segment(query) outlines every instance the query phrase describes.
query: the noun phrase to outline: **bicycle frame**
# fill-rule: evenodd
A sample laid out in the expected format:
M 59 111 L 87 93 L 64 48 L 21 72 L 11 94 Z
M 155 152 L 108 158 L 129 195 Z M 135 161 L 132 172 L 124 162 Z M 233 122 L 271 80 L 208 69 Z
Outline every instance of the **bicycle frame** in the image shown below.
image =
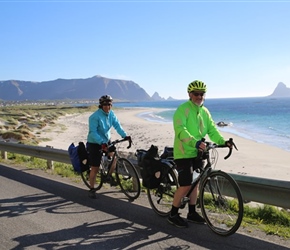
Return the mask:
M 111 151 L 104 152 L 106 151 L 101 151 L 103 152 L 102 161 L 104 165 L 110 162 L 107 166 L 108 166 L 108 170 L 106 174 L 102 177 L 108 177 L 111 169 L 114 162 L 114 161 L 116 162 L 119 156 L 117 148 L 115 148 L 114 151 L 110 152 Z M 111 148 L 115 147 L 115 145 L 122 142 L 126 141 L 128 140 L 124 138 L 122 139 L 116 140 L 112 142 L 111 143 L 108 147 L 108 151 Z M 109 161 L 108 159 L 106 160 L 104 160 L 104 156 L 107 155 L 107 156 L 111 153 L 113 153 L 111 157 L 113 158 Z M 129 141 L 129 146 L 128 144 L 127 148 L 130 148 L 132 143 L 132 141 Z
M 202 164 L 203 166 L 195 170 L 194 171 L 198 170 L 200 174 L 199 175 L 192 183 L 190 188 L 186 196 L 181 199 L 181 208 L 184 208 L 186 204 L 187 203 L 188 203 L 190 199 L 189 197 L 192 192 L 200 182 L 200 180 L 204 179 L 207 176 L 213 171 L 212 168 L 212 164 L 210 160 L 210 153 L 209 151 L 215 148 L 222 147 L 226 147 L 224 146 L 218 145 L 207 142 L 206 141 L 207 146 L 207 150 L 204 152 L 200 151 L 197 157 L 197 158 L 202 159 Z M 229 158 L 232 152 L 232 150 L 230 147 L 228 155 L 223 158 L 225 159 Z M 231 138 L 230 140 L 233 144 L 233 146 L 237 149 Z M 206 160 L 206 164 L 204 167 L 205 162 Z M 202 140 L 205 142 L 205 139 Z M 217 171 L 221 171 L 219 170 L 214 170 Z M 211 188 L 211 192 L 212 194 L 212 190 Z
M 102 164 L 100 165 L 107 166 L 107 170 L 106 174 L 101 177 L 103 177 L 107 178 L 109 175 L 109 174 L 115 160 L 116 161 L 118 157 L 117 149 L 116 151 L 114 151 L 112 156 L 111 157 L 110 155 L 111 159 L 110 161 L 107 157 L 107 159 L 103 158 L 107 155 L 103 155 L 102 158 Z M 108 158 L 108 155 L 107 156 Z
M 200 174 L 198 176 L 192 183 L 189 190 L 186 195 L 186 196 L 182 198 L 181 203 L 181 208 L 184 208 L 187 202 L 189 202 L 190 198 L 189 197 L 192 192 L 200 182 L 201 179 L 205 178 L 208 174 L 208 173 L 212 171 L 212 167 L 211 169 L 212 164 L 210 162 L 209 158 L 209 154 L 208 154 L 206 159 L 205 159 L 207 162 L 205 167 L 198 168 L 197 170 L 198 170 Z M 204 161 L 203 164 L 204 166 Z

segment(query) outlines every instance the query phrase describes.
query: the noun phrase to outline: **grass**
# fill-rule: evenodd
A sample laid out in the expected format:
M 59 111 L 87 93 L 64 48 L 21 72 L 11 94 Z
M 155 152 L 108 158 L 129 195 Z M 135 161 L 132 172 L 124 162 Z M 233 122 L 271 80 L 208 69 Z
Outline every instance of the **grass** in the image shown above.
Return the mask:
M 61 116 L 69 114 L 74 114 L 78 113 L 91 112 L 95 111 L 98 108 L 94 105 L 90 106 L 82 106 L 76 107 L 68 105 L 13 105 L 15 106 L 0 107 L 0 137 L 5 140 L 12 140 L 17 141 L 23 144 L 32 145 L 38 145 L 40 141 L 46 141 L 48 138 L 39 138 L 39 135 L 41 135 L 41 131 L 44 131 L 48 126 L 55 126 L 55 121 Z M 66 128 L 61 127 L 62 132 Z
M 263 205 L 256 207 L 252 207 L 245 204 L 244 211 L 244 218 L 242 224 L 243 227 L 250 227 L 248 228 L 254 227 L 258 228 L 265 232 L 268 235 L 276 235 L 282 237 L 286 239 L 290 239 L 290 212 L 284 209 L 281 209 L 273 206 L 267 205 Z

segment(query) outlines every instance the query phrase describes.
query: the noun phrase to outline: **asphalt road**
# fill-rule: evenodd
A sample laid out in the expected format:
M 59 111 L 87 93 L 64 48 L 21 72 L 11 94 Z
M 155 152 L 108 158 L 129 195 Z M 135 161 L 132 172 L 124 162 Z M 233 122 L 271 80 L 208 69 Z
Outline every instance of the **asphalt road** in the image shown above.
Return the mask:
M 48 174 L 40 170 L 32 170 L 16 167 L 0 165 L 0 249 L 69 249 L 73 248 L 80 249 L 95 249 L 99 250 L 106 249 L 165 249 L 169 250 L 190 249 L 252 249 L 269 249 L 273 250 L 278 249 L 285 250 L 290 248 L 290 240 L 286 241 L 277 237 L 269 237 L 263 234 L 248 233 L 242 229 L 230 237 L 222 237 L 215 234 L 205 225 L 190 224 L 189 228 L 179 229 L 167 223 L 166 219 L 156 215 L 150 208 L 144 193 L 138 199 L 131 203 L 126 198 L 118 189 L 107 186 L 103 187 L 96 200 L 89 199 L 84 184 L 74 182 L 65 178 Z

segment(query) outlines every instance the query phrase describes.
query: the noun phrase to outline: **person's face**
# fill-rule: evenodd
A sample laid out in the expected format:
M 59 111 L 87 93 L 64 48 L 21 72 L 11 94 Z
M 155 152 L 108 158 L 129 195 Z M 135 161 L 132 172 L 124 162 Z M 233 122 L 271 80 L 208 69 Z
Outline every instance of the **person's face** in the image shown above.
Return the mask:
M 190 100 L 197 105 L 200 106 L 203 104 L 205 95 L 205 92 L 199 91 L 193 91 L 189 93 Z
M 112 103 L 110 102 L 106 103 L 104 103 L 102 104 L 102 108 L 104 112 L 109 113 L 110 109 L 111 111 Z

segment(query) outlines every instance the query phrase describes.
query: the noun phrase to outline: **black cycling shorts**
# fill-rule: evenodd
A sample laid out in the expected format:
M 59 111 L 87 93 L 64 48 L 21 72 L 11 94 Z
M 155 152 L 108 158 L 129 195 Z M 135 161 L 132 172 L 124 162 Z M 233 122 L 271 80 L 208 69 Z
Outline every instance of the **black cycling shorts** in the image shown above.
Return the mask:
M 96 143 L 89 143 L 89 142 L 87 143 L 89 154 L 89 162 L 90 166 L 99 167 L 101 162 L 102 154 L 101 147 L 102 149 L 101 145 L 100 145 Z
M 196 168 L 195 163 L 195 159 L 197 158 L 189 158 L 185 159 L 178 159 L 174 160 L 176 164 L 176 168 L 178 172 L 178 181 L 180 186 L 190 186 L 192 182 L 192 180 L 193 170 Z

